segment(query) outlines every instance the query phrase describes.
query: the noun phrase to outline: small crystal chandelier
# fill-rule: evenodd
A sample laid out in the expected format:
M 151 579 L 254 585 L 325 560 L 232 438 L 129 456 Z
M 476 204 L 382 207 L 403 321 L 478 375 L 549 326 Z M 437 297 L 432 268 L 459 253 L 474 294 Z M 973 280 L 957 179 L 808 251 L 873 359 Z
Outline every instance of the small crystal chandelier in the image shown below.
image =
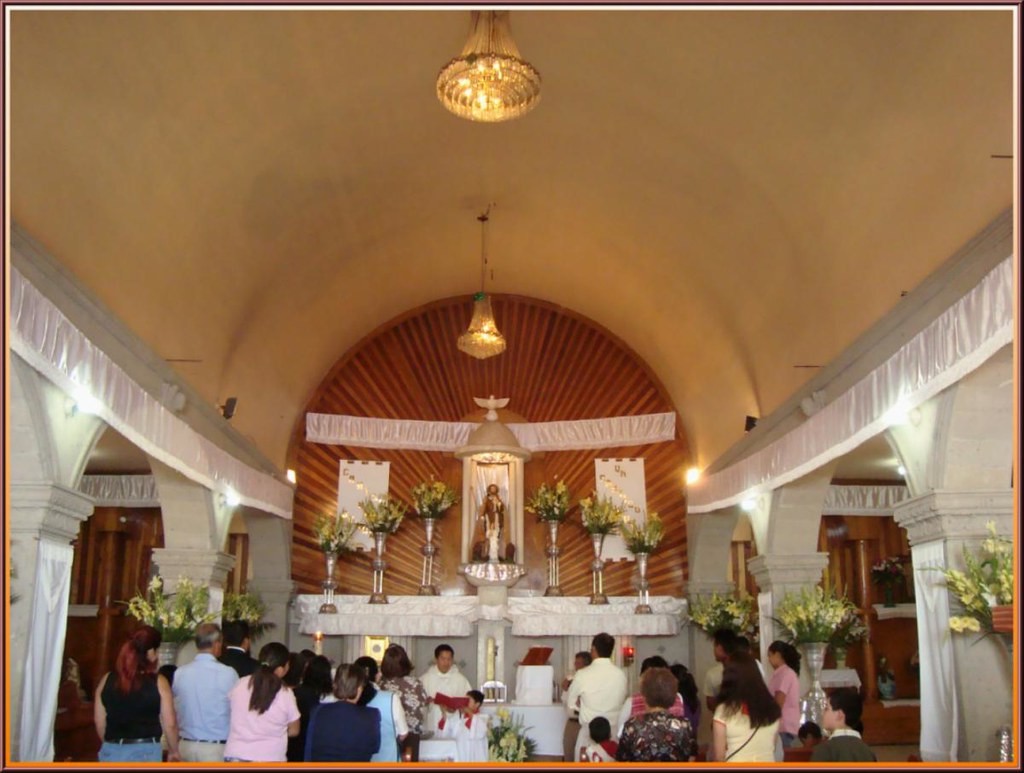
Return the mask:
M 446 109 L 458 116 L 469 120 L 485 122 L 498 122 L 516 118 L 532 110 L 540 100 L 541 77 L 538 71 L 526 61 L 522 60 L 509 28 L 508 11 L 472 11 L 470 33 L 461 55 L 444 66 L 437 77 L 437 96 Z
M 473 313 L 467 332 L 459 336 L 457 346 L 460 351 L 479 359 L 485 359 L 502 353 L 506 347 L 506 341 L 498 329 L 488 297 L 484 291 L 487 267 L 486 246 L 486 234 L 490 208 L 477 218 L 481 223 L 482 235 L 481 257 L 482 262 L 481 290 L 473 296 L 474 304 Z

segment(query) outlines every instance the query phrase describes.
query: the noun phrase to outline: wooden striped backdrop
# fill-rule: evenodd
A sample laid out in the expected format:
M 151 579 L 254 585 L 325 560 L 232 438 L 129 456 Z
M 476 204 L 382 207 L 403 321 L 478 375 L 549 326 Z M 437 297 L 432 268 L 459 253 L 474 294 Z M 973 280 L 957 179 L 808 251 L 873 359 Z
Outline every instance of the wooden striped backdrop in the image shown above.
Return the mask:
M 491 296 L 496 319 L 509 344 L 504 354 L 481 361 L 457 351 L 456 340 L 469 322 L 472 302 L 462 297 L 426 305 L 380 327 L 342 357 L 318 388 L 305 409 L 311 412 L 402 419 L 457 421 L 483 415 L 471 398 L 490 395 L 511 397 L 509 409 L 526 421 L 535 422 L 646 414 L 675 410 L 661 385 L 641 360 L 609 332 L 570 311 L 542 301 L 514 296 Z M 344 459 L 391 461 L 390 494 L 408 503 L 410 488 L 433 475 L 461 491 L 461 462 L 447 453 L 356 448 L 306 443 L 304 414 L 297 424 L 289 450 L 289 464 L 297 473 L 291 571 L 301 593 L 318 593 L 324 575 L 323 558 L 311 533 L 316 514 L 335 509 L 340 463 Z M 644 457 L 649 509 L 659 511 L 666 525 L 666 537 L 648 568 L 653 594 L 681 594 L 687 571 L 683 473 L 690 460 L 686 439 L 677 419 L 677 440 L 635 447 L 537 454 L 525 467 L 526 495 L 543 482 L 564 478 L 578 500 L 595 488 L 594 458 Z M 415 594 L 419 588 L 424 530 L 415 517 L 407 517 L 398 532 L 387 540 L 385 592 L 393 595 Z M 560 531 L 562 589 L 568 595 L 589 595 L 592 549 L 575 509 Z M 461 535 L 458 508 L 453 509 L 436 531 L 435 583 L 441 590 L 473 592 L 457 574 Z M 527 513 L 525 560 L 529 573 L 515 588 L 546 588 L 545 529 Z M 371 553 L 343 555 L 338 572 L 341 593 L 370 594 Z M 606 593 L 625 596 L 635 591 L 634 562 L 610 563 L 605 573 Z

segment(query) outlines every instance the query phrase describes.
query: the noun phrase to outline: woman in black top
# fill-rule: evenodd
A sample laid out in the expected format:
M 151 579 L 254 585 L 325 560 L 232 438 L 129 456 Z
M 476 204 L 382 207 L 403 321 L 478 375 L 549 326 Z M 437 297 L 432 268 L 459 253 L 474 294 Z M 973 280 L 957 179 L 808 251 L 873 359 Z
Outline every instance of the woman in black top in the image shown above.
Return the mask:
M 338 702 L 320 704 L 314 709 L 308 726 L 305 752 L 305 762 L 368 762 L 380 747 L 381 733 L 381 722 L 380 713 L 376 708 L 357 705 L 367 682 L 366 672 L 359 666 L 343 664 L 338 667 L 333 686 L 333 693 Z
M 311 714 L 325 696 L 331 695 L 333 688 L 330 660 L 321 655 L 312 657 L 306 666 L 302 681 L 293 691 L 300 714 L 300 731 L 298 736 L 289 739 L 287 758 L 289 762 L 304 762 L 306 736 Z
M 96 689 L 94 704 L 94 718 L 97 731 L 103 741 L 98 758 L 100 762 L 162 762 L 161 734 L 166 735 L 169 749 L 168 761 L 180 761 L 178 745 L 179 741 L 171 687 L 165 678 L 157 675 L 158 651 L 162 635 L 151 626 L 143 626 L 132 634 L 120 649 L 113 670 L 102 677 Z

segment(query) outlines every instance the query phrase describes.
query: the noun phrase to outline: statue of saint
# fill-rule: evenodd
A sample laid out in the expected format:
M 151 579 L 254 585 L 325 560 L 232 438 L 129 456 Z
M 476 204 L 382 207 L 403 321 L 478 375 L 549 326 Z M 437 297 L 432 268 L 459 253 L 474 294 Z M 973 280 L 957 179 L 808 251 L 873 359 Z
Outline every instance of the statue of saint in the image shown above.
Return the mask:
M 486 495 L 479 509 L 477 520 L 481 522 L 481 528 L 483 539 L 475 544 L 473 550 L 473 559 L 479 561 L 498 562 L 502 557 L 502 549 L 505 521 L 505 506 L 500 497 L 498 485 L 494 484 L 489 484 Z M 514 560 L 515 546 L 509 543 L 504 549 L 504 558 L 510 561 Z

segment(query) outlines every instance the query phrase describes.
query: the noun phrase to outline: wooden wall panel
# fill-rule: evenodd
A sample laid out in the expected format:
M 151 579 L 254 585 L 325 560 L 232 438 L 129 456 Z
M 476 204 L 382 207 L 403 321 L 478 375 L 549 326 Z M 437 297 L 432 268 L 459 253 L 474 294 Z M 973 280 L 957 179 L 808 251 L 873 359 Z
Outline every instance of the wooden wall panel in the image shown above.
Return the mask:
M 645 414 L 675 410 L 656 378 L 626 346 L 598 326 L 565 310 L 540 301 L 512 296 L 491 296 L 496 319 L 509 344 L 505 353 L 481 362 L 458 351 L 454 342 L 468 324 L 472 305 L 467 299 L 449 299 L 418 309 L 378 329 L 345 355 L 326 377 L 307 405 L 307 411 L 383 418 L 455 421 L 482 414 L 471 398 L 492 394 L 511 397 L 509 409 L 526 421 L 535 422 Z M 316 514 L 333 510 L 336 504 L 339 462 L 344 459 L 391 461 L 390 493 L 408 504 L 410 488 L 433 475 L 461 491 L 461 463 L 448 453 L 352 448 L 306 443 L 304 414 L 298 423 L 289 452 L 289 464 L 297 473 L 292 554 L 292 573 L 301 593 L 318 593 L 324 575 L 323 557 L 311 535 Z M 651 593 L 680 595 L 687 573 L 683 472 L 689 463 L 689 450 L 679 422 L 675 441 L 638 447 L 539 454 L 525 466 L 526 494 L 542 482 L 560 477 L 573 489 L 574 503 L 594 489 L 594 458 L 642 456 L 645 460 L 648 507 L 663 515 L 667 536 L 650 562 Z M 398 595 L 415 593 L 419 587 L 424 529 L 413 516 L 387 542 L 385 592 Z M 592 549 L 575 508 L 560 532 L 562 588 L 569 595 L 589 595 Z M 451 592 L 473 592 L 456 573 L 460 556 L 461 528 L 457 508 L 438 526 L 434 584 Z M 542 590 L 546 586 L 545 528 L 526 513 L 524 549 L 528 575 L 515 587 Z M 338 575 L 341 593 L 369 594 L 371 553 L 352 553 L 340 560 Z M 634 562 L 608 565 L 605 575 L 606 592 L 617 595 L 635 592 Z

